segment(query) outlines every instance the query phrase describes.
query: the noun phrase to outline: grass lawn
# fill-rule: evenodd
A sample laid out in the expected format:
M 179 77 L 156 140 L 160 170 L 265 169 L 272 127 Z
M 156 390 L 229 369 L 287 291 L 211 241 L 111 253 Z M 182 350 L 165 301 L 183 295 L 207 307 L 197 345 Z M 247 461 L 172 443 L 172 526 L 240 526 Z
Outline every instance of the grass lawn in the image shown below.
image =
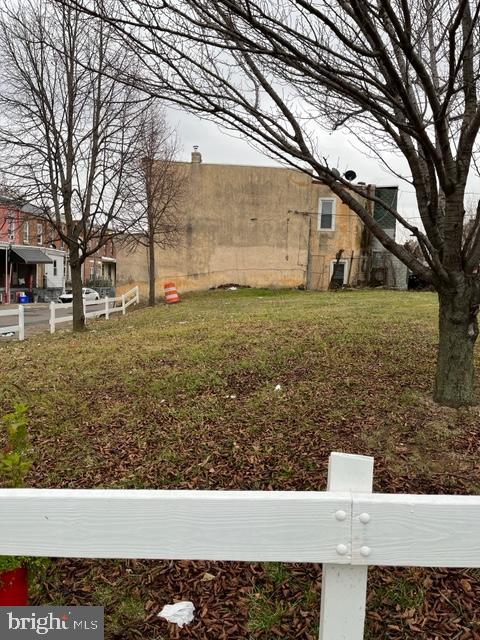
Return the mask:
M 27 480 L 34 487 L 79 487 L 316 490 L 325 488 L 328 455 L 332 450 L 375 455 L 375 491 L 427 493 L 480 493 L 479 408 L 459 410 L 437 408 L 430 399 L 435 360 L 437 303 L 434 294 L 378 291 L 326 293 L 243 289 L 186 296 L 180 305 L 137 310 L 124 318 L 94 322 L 85 334 L 38 335 L 23 343 L 4 344 L 1 353 L 2 406 L 7 411 L 15 399 L 29 403 L 32 440 L 37 458 Z M 320 566 L 197 562 L 55 560 L 35 594 L 35 603 L 76 604 L 104 604 L 107 618 L 106 640 L 192 638 L 312 639 L 317 637 L 321 570 Z M 472 639 L 480 637 L 480 570 L 375 569 L 370 571 L 367 639 Z M 179 599 L 193 600 L 198 614 L 194 623 L 180 631 L 155 616 L 161 606 Z

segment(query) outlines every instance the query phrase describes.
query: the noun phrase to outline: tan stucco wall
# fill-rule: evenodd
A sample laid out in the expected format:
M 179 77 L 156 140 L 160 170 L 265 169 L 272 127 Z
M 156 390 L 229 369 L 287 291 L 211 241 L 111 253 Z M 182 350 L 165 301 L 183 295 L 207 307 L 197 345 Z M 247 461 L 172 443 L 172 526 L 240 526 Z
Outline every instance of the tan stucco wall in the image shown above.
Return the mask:
M 316 233 L 318 196 L 332 193 L 324 185 L 314 184 L 308 175 L 286 168 L 207 164 L 203 163 L 181 163 L 186 173 L 187 189 L 183 200 L 184 218 L 184 230 L 181 242 L 176 249 L 156 250 L 157 293 L 160 295 L 164 280 L 173 280 L 180 291 L 203 289 L 229 283 L 261 287 L 295 287 L 307 283 L 308 245 L 324 253 L 329 265 L 339 247 L 349 252 L 354 247 L 358 253 L 361 224 L 347 208 L 337 199 L 337 215 L 346 210 L 349 216 L 337 216 L 337 231 Z M 132 254 L 118 246 L 117 253 L 117 285 L 139 284 L 146 292 L 147 272 L 147 258 L 145 250 L 139 246 Z M 329 274 L 324 274 L 317 282 L 321 289 L 328 286 Z

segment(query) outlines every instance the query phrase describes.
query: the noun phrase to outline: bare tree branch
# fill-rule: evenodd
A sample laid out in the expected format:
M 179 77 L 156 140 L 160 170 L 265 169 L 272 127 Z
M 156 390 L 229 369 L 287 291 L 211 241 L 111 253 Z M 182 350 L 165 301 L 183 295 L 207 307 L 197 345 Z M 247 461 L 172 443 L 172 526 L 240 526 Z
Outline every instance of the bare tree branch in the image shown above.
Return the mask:
M 131 222 L 122 240 L 125 245 L 132 250 L 139 244 L 147 249 L 149 282 L 149 305 L 154 307 L 156 300 L 156 274 L 155 249 L 173 248 L 179 244 L 182 228 L 182 203 L 185 190 L 186 177 L 183 168 L 176 160 L 178 145 L 175 132 L 168 127 L 164 113 L 153 105 L 144 115 L 141 123 L 138 147 L 139 153 L 136 169 L 130 172 L 130 195 L 128 200 Z
M 0 19 L 0 103 L 4 109 L 0 124 L 0 167 L 11 185 L 27 201 L 34 203 L 68 248 L 74 298 L 74 328 L 82 328 L 83 322 L 81 267 L 85 260 L 116 234 L 123 232 L 129 184 L 127 179 L 138 153 L 139 118 L 144 107 L 137 90 L 120 82 L 119 74 L 132 73 L 132 55 L 121 49 L 112 29 L 100 20 L 93 21 L 75 9 L 43 0 L 27 0 L 17 5 L 2 4 Z M 109 62 L 115 57 L 115 69 Z

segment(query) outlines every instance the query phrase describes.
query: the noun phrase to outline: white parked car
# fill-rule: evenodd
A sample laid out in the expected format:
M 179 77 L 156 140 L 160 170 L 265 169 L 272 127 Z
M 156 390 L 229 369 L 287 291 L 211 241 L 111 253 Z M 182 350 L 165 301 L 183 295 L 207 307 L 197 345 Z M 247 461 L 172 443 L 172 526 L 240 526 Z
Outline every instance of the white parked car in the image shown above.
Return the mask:
M 100 296 L 98 292 L 91 288 L 84 287 L 82 290 L 82 296 L 84 300 L 90 301 L 99 300 Z M 73 295 L 72 290 L 68 290 L 59 296 L 59 301 L 63 303 L 71 303 L 73 299 Z

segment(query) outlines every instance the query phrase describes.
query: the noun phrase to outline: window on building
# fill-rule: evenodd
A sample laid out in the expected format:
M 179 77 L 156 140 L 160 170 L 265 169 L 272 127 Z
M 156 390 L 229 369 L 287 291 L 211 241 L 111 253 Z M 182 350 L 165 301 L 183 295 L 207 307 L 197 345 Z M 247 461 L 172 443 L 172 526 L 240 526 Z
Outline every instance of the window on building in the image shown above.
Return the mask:
M 332 283 L 333 286 L 338 288 L 342 286 L 347 283 L 347 262 L 344 260 L 338 261 L 334 259 L 331 263 L 331 270 L 330 274 Z
M 319 198 L 318 219 L 318 230 L 335 230 L 335 216 L 336 202 L 334 198 Z
M 15 238 L 15 221 L 14 217 L 11 215 L 7 218 L 8 224 L 8 238 L 9 242 L 14 242 Z
M 43 226 L 41 223 L 37 223 L 37 244 L 39 245 L 43 244 Z
M 29 242 L 29 222 L 27 221 L 26 220 L 23 224 L 23 243 L 28 244 Z
M 53 276 L 56 277 L 57 275 L 57 262 L 55 259 L 53 262 Z

